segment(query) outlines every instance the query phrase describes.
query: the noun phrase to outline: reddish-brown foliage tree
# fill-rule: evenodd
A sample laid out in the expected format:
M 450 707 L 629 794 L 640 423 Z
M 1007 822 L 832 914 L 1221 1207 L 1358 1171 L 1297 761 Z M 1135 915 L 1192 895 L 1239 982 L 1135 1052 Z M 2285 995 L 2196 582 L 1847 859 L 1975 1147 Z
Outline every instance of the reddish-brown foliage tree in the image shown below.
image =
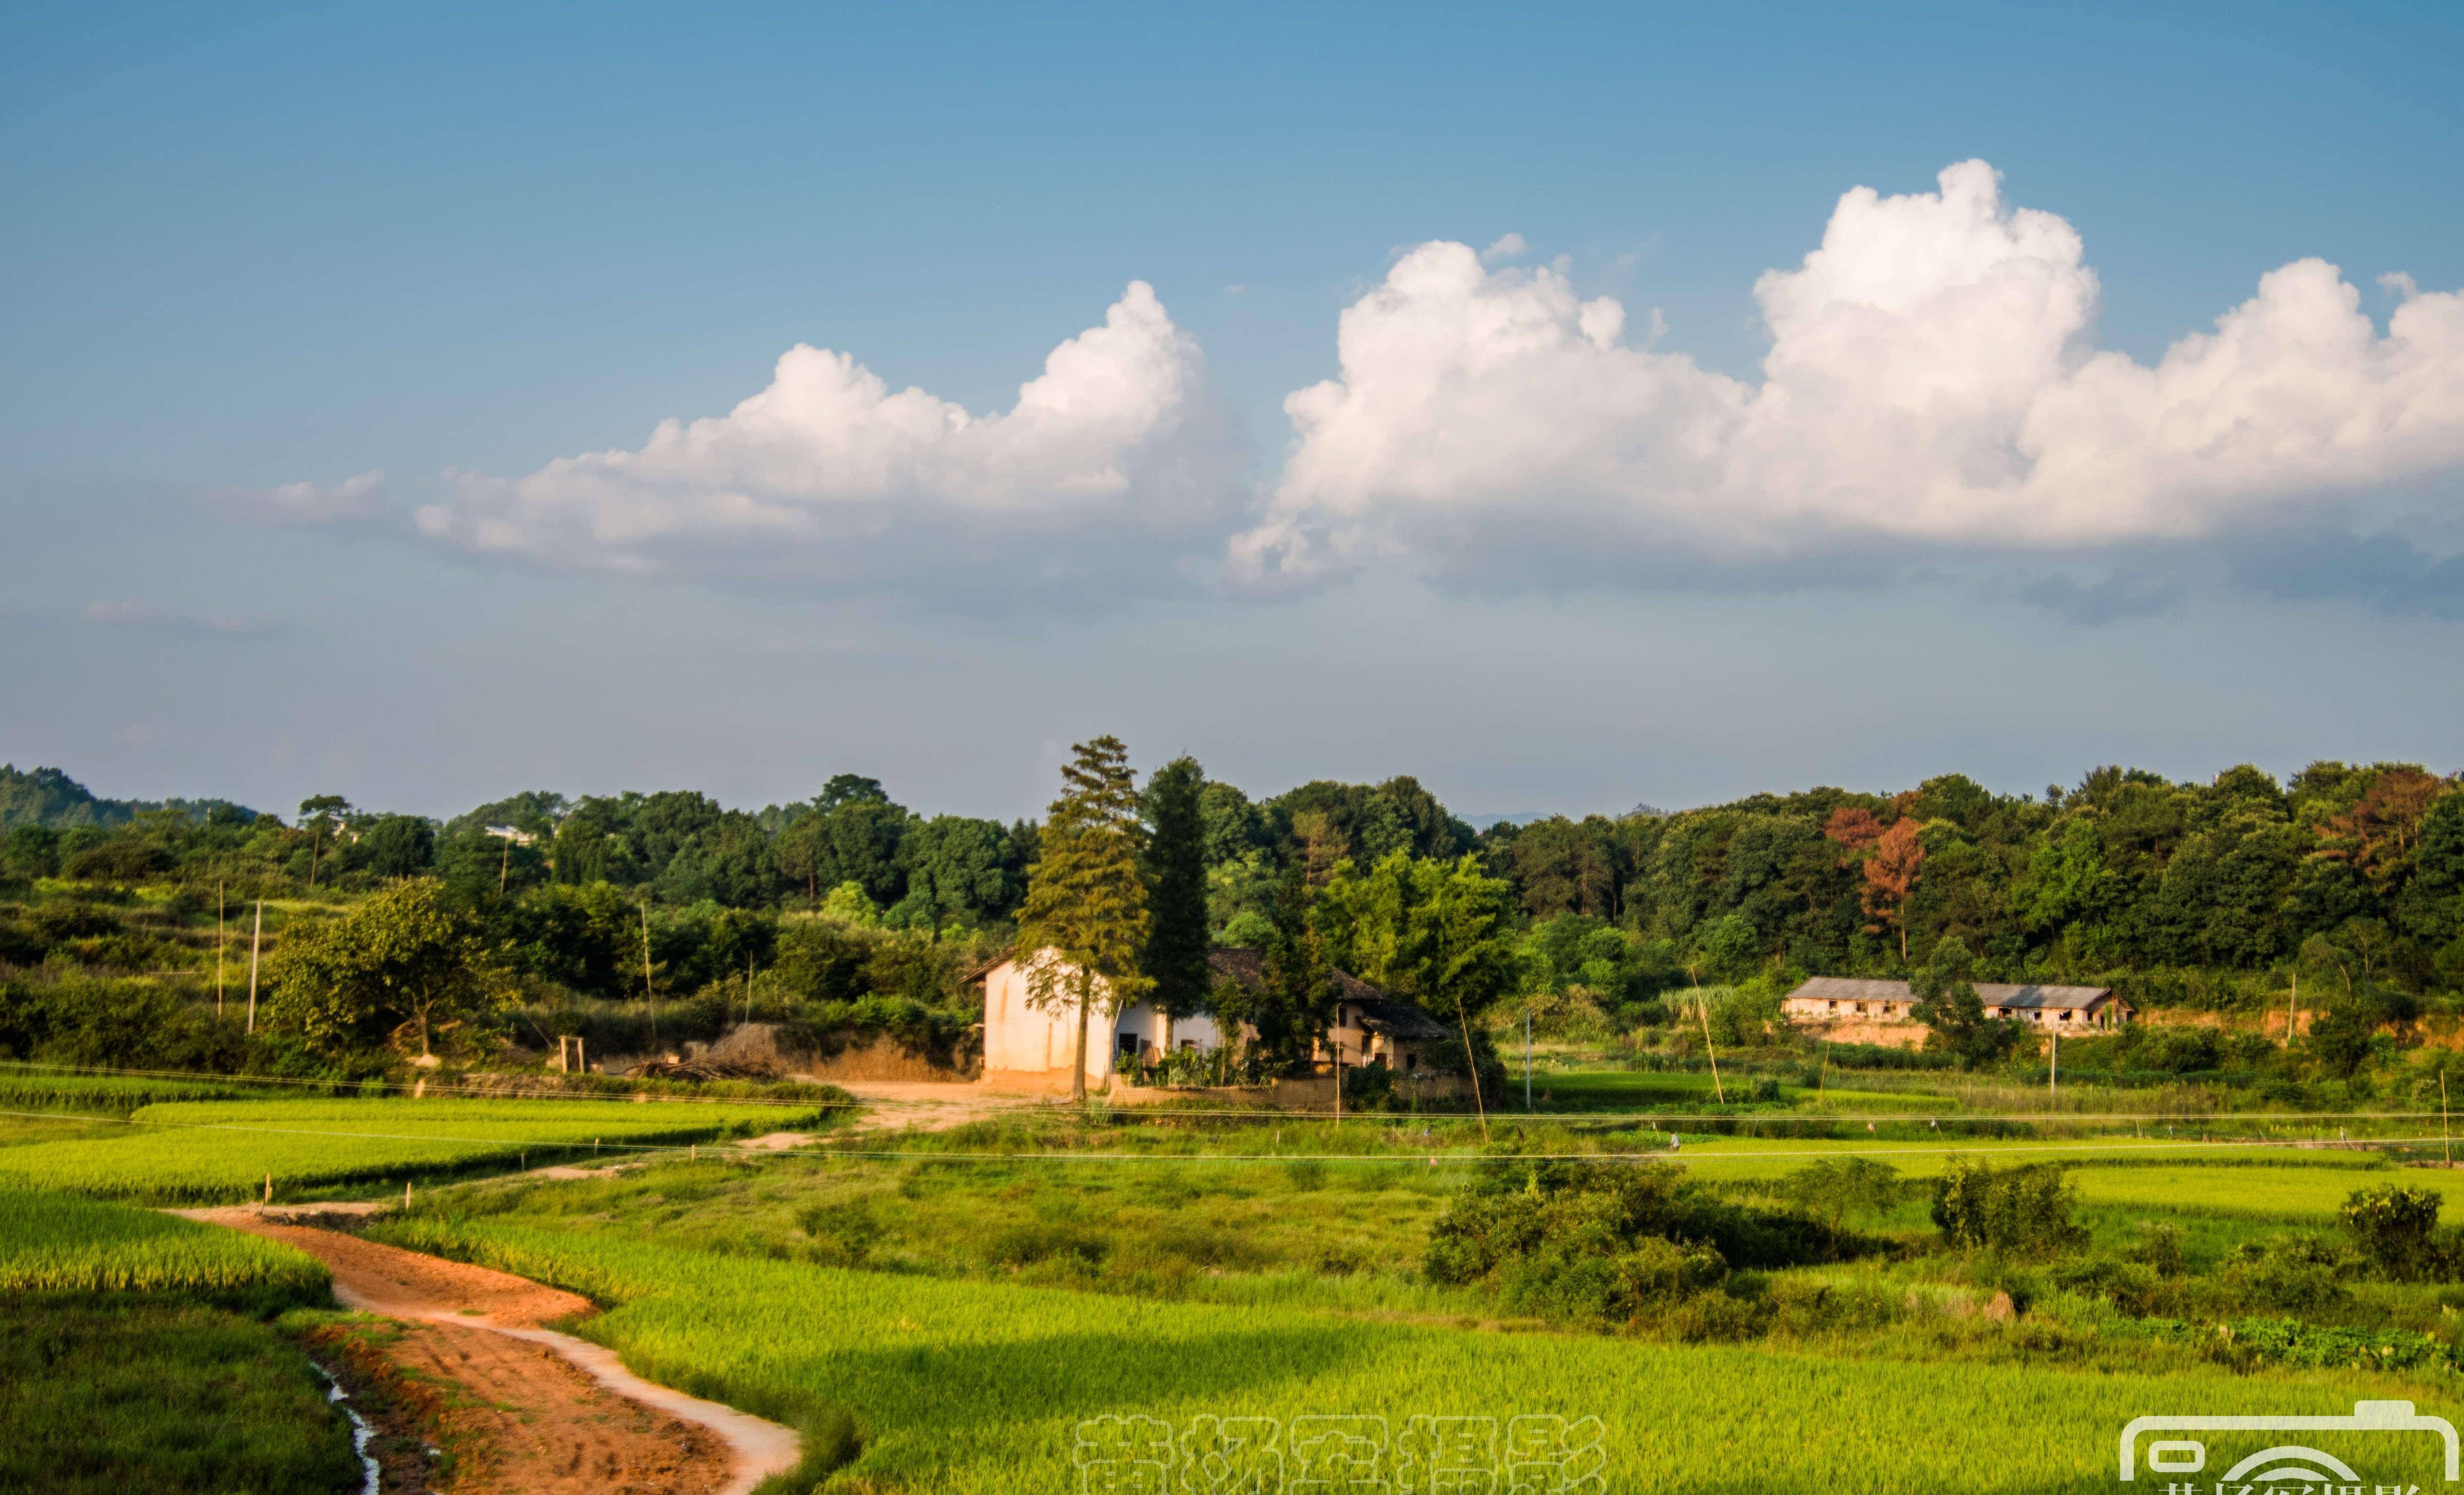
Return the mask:
M 1837 844 L 1852 856 L 1871 848 L 1882 838 L 1884 828 L 1881 822 L 1871 812 L 1861 807 L 1842 805 L 1834 811 L 1823 826 L 1823 834 Z
M 1868 915 L 1890 922 L 1898 928 L 1903 962 L 1907 960 L 1907 905 L 1926 854 L 1920 841 L 1921 824 L 1914 816 L 1905 816 L 1894 822 L 1881 835 L 1862 868 L 1864 886 L 1860 891 L 1861 906 Z
M 2331 817 L 2317 832 L 2328 844 L 2320 854 L 2347 861 L 2381 881 L 2400 870 L 2413 849 L 2423 817 L 2445 785 L 2442 780 L 2415 768 L 2399 768 L 2383 772 L 2347 813 Z

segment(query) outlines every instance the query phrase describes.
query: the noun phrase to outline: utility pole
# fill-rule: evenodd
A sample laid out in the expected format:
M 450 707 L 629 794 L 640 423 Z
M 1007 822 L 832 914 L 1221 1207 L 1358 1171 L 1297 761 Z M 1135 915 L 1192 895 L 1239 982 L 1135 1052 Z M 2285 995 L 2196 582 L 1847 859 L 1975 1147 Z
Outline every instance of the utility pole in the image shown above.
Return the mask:
M 1485 1118 L 1485 1100 L 1480 1088 L 1476 1057 L 1468 1032 L 1467 1009 L 1459 998 L 1457 1002 L 1459 1018 L 1465 1046 L 1466 1068 L 1470 1075 L 1485 1145 L 1489 1141 L 1489 1131 Z
M 255 901 L 254 918 L 253 930 L 246 1032 L 253 1035 L 257 1004 L 259 956 L 261 942 L 263 899 Z
M 2445 1163 L 2453 1167 L 2452 1140 L 2450 1130 L 2446 1074 L 2442 1065 L 2440 1075 L 2442 1116 L 2442 1144 Z
M 641 907 L 643 934 L 643 961 L 645 978 L 646 999 L 648 1003 L 651 1037 L 655 1047 L 657 1037 L 655 993 L 653 985 L 649 924 L 647 898 Z
M 2049 1110 L 2057 1105 L 2057 1083 L 2059 1028 L 2052 1027 L 2051 1055 L 2049 1066 Z
M 1725 1095 L 1717 1069 L 1716 1053 L 1707 1021 L 1707 998 L 1702 994 L 1698 983 L 1696 988 L 1698 999 L 1698 1014 L 1701 1020 L 1715 1089 L 1715 1101 L 1725 1105 Z
M 1526 1103 L 1527 1114 L 1532 1110 L 1532 1034 L 1530 1006 L 1527 1003 L 1525 1016 L 1526 1041 Z
M 217 892 L 217 963 L 216 985 L 216 1015 L 218 1020 L 224 1016 L 225 993 L 225 976 L 227 946 L 226 922 L 226 883 L 218 878 Z
M 500 855 L 500 871 L 499 890 L 500 897 L 506 889 L 509 865 L 511 840 L 507 839 L 503 844 Z
M 2298 1009 L 2298 970 L 2292 972 L 2290 993 L 2288 999 L 2288 1011 L 2287 1029 L 2284 1044 L 2285 1049 L 2289 1051 L 2292 1044 Z

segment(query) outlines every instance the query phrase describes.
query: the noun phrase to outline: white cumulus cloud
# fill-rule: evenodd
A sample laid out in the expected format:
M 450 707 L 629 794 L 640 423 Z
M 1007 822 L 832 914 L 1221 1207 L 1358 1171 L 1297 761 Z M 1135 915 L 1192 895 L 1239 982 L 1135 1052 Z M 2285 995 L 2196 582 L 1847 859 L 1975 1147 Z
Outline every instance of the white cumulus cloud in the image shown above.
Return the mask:
M 561 458 L 519 479 L 452 473 L 450 498 L 416 512 L 420 532 L 466 550 L 565 566 L 702 575 L 754 575 L 849 588 L 964 573 L 1066 586 L 1079 577 L 1130 572 L 1129 558 L 1208 552 L 1239 519 L 1245 449 L 1195 341 L 1176 326 L 1149 285 L 1133 281 L 1098 325 L 1060 344 L 1007 412 L 979 415 L 915 387 L 896 391 L 847 354 L 799 344 L 779 358 L 771 384 L 720 417 L 661 423 L 641 448 Z
M 1619 301 L 1578 297 L 1561 268 L 1489 267 L 1469 246 L 1438 241 L 1411 251 L 1339 319 L 1339 377 L 1287 397 L 1295 442 L 1265 518 L 1231 544 L 1234 568 L 1258 585 L 1307 582 L 1391 555 L 1458 577 L 1537 575 L 1572 567 L 1605 577 L 1813 565 L 1844 554 L 2089 551 L 2144 541 L 2206 539 L 2309 515 L 2340 497 L 2464 466 L 2464 295 L 2421 293 L 2401 276 L 2385 281 L 2401 299 L 2382 336 L 2334 266 L 2307 259 L 2273 271 L 2210 332 L 2180 339 L 2151 367 L 2094 344 L 2099 285 L 2075 229 L 2057 215 L 2008 206 L 1991 166 L 1971 160 L 1941 172 L 1938 191 L 1887 198 L 1862 187 L 1841 197 L 1819 246 L 1796 269 L 1765 274 L 1754 292 L 1772 341 L 1758 383 L 1735 380 L 1628 338 Z

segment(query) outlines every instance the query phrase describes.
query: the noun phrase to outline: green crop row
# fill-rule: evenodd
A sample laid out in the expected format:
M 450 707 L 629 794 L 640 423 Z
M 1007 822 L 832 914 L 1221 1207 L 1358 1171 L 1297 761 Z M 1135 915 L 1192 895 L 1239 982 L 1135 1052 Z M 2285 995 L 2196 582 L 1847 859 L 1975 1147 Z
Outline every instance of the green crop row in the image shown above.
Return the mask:
M 91 1074 L 0 1064 L 0 1110 L 100 1111 L 124 1113 L 152 1104 L 238 1098 L 264 1092 L 243 1083 L 222 1080 Z
M 2343 1413 L 2357 1397 L 2422 1396 L 2417 1388 L 2373 1372 L 2123 1374 L 2010 1365 L 1850 1360 L 1740 1347 L 1674 1345 L 1551 1333 L 1507 1333 L 1272 1308 L 1160 1302 L 999 1284 L 873 1274 L 696 1250 L 610 1234 L 574 1235 L 517 1223 L 428 1220 L 380 1227 L 398 1242 L 464 1256 L 622 1304 L 581 1330 L 616 1350 L 635 1372 L 779 1418 L 797 1418 L 835 1401 L 850 1406 L 871 1436 L 848 1476 L 873 1487 L 1007 1495 L 1082 1487 L 1074 1459 L 1109 1458 L 1092 1418 L 1143 1416 L 1179 1432 L 1199 1417 L 1373 1416 L 1398 1438 L 1412 1416 L 1598 1418 L 1607 1490 L 2101 1491 L 2112 1488 L 2117 1436 L 2140 1414 Z M 2433 1484 L 2434 1466 L 2413 1447 L 2345 1451 L 2373 1461 L 2374 1477 Z
M 700 1142 L 770 1131 L 825 1126 L 830 1112 L 758 1106 L 606 1102 L 385 1099 L 207 1102 L 148 1107 L 135 1113 L 124 1134 L 0 1148 L 0 1185 L 52 1188 L 108 1198 L 181 1202 L 226 1201 L 255 1195 L 271 1177 L 278 1198 L 344 1186 L 445 1176 L 490 1167 L 617 1160 L 624 1149 Z
M 323 1264 L 288 1245 L 153 1211 L 59 1194 L 0 1188 L 0 1292 L 172 1291 L 210 1298 L 311 1303 L 323 1300 L 329 1276 Z
M 2079 1169 L 2073 1175 L 2084 1202 L 2165 1211 L 2189 1211 L 2242 1216 L 2255 1219 L 2329 1224 L 2353 1191 L 2372 1184 L 2392 1183 L 2440 1194 L 2451 1206 L 2464 1191 L 2464 1181 L 2452 1173 L 2418 1170 L 2370 1172 L 2326 1167 L 2228 1168 L 2144 1166 Z

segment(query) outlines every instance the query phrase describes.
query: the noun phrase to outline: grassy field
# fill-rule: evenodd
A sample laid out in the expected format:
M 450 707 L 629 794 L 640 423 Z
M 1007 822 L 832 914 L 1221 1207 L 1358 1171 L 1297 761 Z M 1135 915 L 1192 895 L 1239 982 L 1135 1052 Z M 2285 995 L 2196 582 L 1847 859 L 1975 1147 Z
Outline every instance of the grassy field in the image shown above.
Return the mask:
M 12 1291 L 0 1306 L 0 1491 L 8 1495 L 341 1495 L 363 1488 L 347 1420 L 327 1403 L 324 1381 L 275 1326 L 171 1294 L 33 1294 Z
M 1181 1432 L 1201 1417 L 1384 1418 L 1392 1460 L 1415 1416 L 1597 1418 L 1608 1488 L 1625 1490 L 2065 1491 L 2107 1487 L 2117 1430 L 2140 1413 L 2344 1411 L 2359 1397 L 2404 1397 L 2454 1417 L 2453 1371 L 2301 1370 L 2299 1358 L 2218 1355 L 2218 1326 L 2117 1299 L 2150 1284 L 2248 1332 L 2252 1263 L 2299 1232 L 2334 1234 L 2336 1210 L 2356 1186 L 2399 1181 L 2451 1196 L 2453 1173 L 2390 1167 L 2379 1154 L 2203 1144 L 2196 1137 L 1964 1135 L 1902 1122 L 1846 1139 L 1687 1133 L 1675 1160 L 1691 1176 L 1754 1198 L 1814 1161 L 1856 1155 L 1889 1162 L 1912 1187 L 1848 1222 L 1896 1243 L 1855 1261 L 1741 1274 L 1734 1285 L 1765 1316 L 1751 1332 L 1650 1327 L 1580 1334 L 1507 1311 L 1485 1287 L 1437 1286 L 1419 1270 L 1432 1225 L 1481 1154 L 1477 1122 L 1395 1115 L 1347 1121 L 1039 1112 L 934 1133 L 833 1135 L 801 1155 L 657 1154 L 616 1176 L 478 1177 L 603 1141 L 603 1163 L 631 1146 L 827 1125 L 826 1113 L 773 1106 L 436 1099 L 196 1102 L 142 1108 L 134 1125 L 79 1120 L 75 1140 L 0 1142 L 0 1285 L 210 1288 L 217 1275 L 285 1282 L 276 1264 L 191 1257 L 194 1226 L 128 1207 L 6 1193 L 9 1179 L 150 1200 L 251 1195 L 270 1170 L 285 1196 L 462 1175 L 374 1228 L 381 1238 L 496 1265 L 589 1294 L 613 1309 L 583 1328 L 650 1378 L 792 1421 L 849 1409 L 869 1432 L 845 1491 L 1039 1492 L 1077 1488 L 1082 1422 L 1149 1417 Z M 1940 1249 L 1922 1182 L 1961 1158 L 2070 1164 L 2090 1233 L 2063 1261 L 2004 1264 Z M 2434 1285 L 2368 1281 L 2297 1311 L 2348 1339 L 2316 1338 L 2308 1364 L 2365 1362 L 2389 1333 L 2453 1338 L 2449 1296 Z M 1493 1152 L 1668 1158 L 1664 1132 L 1578 1114 L 1494 1126 Z M 2151 1230 L 2169 1235 L 2192 1276 L 2149 1277 Z M 2433 1485 L 2435 1470 L 2371 1455 L 2369 1478 Z M 2006 1289 L 2031 1305 L 2000 1318 L 1985 1310 Z M 211 1370 L 186 1362 L 164 1373 L 210 1386 Z
M 774 1106 L 543 1100 L 384 1099 L 205 1102 L 145 1107 L 114 1134 L 0 1147 L 0 1185 L 56 1188 L 107 1198 L 180 1202 L 227 1201 L 256 1195 L 270 1175 L 278 1198 L 528 1164 L 613 1160 L 625 1149 L 712 1140 L 779 1130 L 826 1127 L 833 1112 Z
M 2356 1188 L 2390 1183 L 2435 1192 L 2445 1198 L 2445 1217 L 2453 1222 L 2458 1200 L 2464 1198 L 2464 1176 L 2438 1170 L 2380 1170 L 2364 1173 L 2329 1167 L 2277 1167 L 2156 1166 L 2121 1168 L 2083 1167 L 2072 1174 L 2084 1202 L 2145 1211 L 2205 1213 L 2322 1226 L 2333 1223 L 2337 1211 Z
M 51 1193 L 0 1188 L 0 1290 L 15 1292 L 172 1291 L 212 1300 L 261 1305 L 306 1305 L 326 1301 L 328 1274 L 320 1263 L 286 1245 L 148 1210 Z
M 346 1420 L 330 1406 L 312 1364 L 266 1319 L 277 1309 L 331 1304 L 324 1265 L 287 1246 L 148 1210 L 57 1194 L 0 1188 L 0 1492 L 68 1492 L 72 1495 L 333 1495 L 361 1487 Z
M 2079 1491 L 2108 1488 L 2116 1430 L 2142 1412 L 2344 1410 L 2356 1396 L 2407 1396 L 2453 1418 L 2459 1409 L 2405 1381 L 2359 1372 L 2241 1377 L 2217 1369 L 2124 1375 L 2009 1364 L 1903 1363 L 1731 1347 L 1669 1345 L 1551 1333 L 1500 1333 L 1408 1320 L 1376 1322 L 1287 1308 L 1155 1302 L 1040 1287 L 861 1272 L 495 1220 L 405 1223 L 396 1239 L 448 1249 L 622 1304 L 583 1329 L 645 1374 L 779 1417 L 803 1416 L 834 1401 L 850 1405 L 872 1437 L 848 1477 L 922 1491 L 1039 1493 L 1076 1487 L 1071 1455 L 1080 1423 L 1107 1416 L 1149 1416 L 1181 1431 L 1197 1417 L 1350 1415 L 1382 1418 L 1397 1435 L 1415 1415 L 1598 1418 L 1611 1490 Z M 2433 1471 L 2415 1459 L 2407 1477 L 2426 1484 Z M 1905 1411 L 1945 1409 L 1911 1428 Z
M 122 1114 L 153 1104 L 268 1096 L 267 1088 L 208 1078 L 126 1076 L 84 1073 L 34 1066 L 0 1064 L 0 1110 L 86 1110 Z
M 1533 1075 L 1530 1088 L 1534 1110 L 1544 1113 L 1633 1112 L 1725 1105 L 1742 1108 L 1759 1103 L 1810 1110 L 1922 1112 L 1952 1110 L 1957 1104 L 1947 1096 L 1927 1092 L 1857 1088 L 1852 1077 L 1818 1087 L 1781 1083 L 1771 1094 L 1759 1093 L 1755 1077 L 1742 1073 L 1727 1073 L 1718 1087 L 1710 1073 L 1589 1070 L 1564 1070 Z M 1498 1103 L 1503 1113 L 1521 1110 L 1526 1088 L 1517 1071 Z

